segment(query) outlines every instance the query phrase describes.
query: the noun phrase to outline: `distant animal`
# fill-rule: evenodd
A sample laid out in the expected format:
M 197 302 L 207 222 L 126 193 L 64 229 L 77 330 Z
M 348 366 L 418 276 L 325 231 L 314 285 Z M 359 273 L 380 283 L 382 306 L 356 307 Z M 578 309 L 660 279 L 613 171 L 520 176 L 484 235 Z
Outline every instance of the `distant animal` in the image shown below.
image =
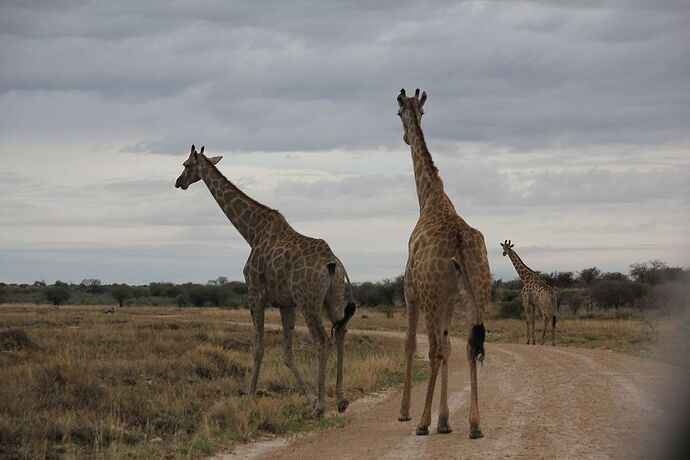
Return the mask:
M 540 343 L 543 345 L 548 324 L 551 323 L 551 346 L 555 345 L 555 332 L 557 320 L 557 308 L 558 302 L 556 290 L 550 286 L 534 271 L 527 266 L 513 249 L 514 245 L 510 240 L 506 240 L 500 244 L 503 250 L 503 256 L 508 256 L 513 264 L 523 284 L 521 293 L 523 308 L 525 315 L 527 326 L 527 344 L 535 344 L 534 336 L 536 311 L 538 309 L 544 320 L 542 335 Z
M 397 98 L 404 133 L 403 141 L 410 146 L 420 213 L 419 218 L 409 240 L 404 292 L 408 313 L 408 326 L 405 345 L 406 361 L 405 379 L 399 421 L 409 421 L 412 363 L 416 345 L 416 331 L 420 310 L 426 319 L 431 373 L 428 383 L 425 404 L 421 419 L 416 429 L 417 435 L 427 435 L 431 419 L 431 408 L 438 371 L 441 370 L 441 388 L 437 432 L 451 433 L 447 396 L 448 362 L 450 352 L 449 328 L 454 310 L 463 309 L 467 322 L 467 358 L 469 363 L 471 392 L 469 418 L 471 439 L 483 437 L 479 418 L 476 363 L 484 358 L 485 328 L 483 322 L 483 315 L 490 298 L 491 277 L 485 244 L 482 233 L 468 225 L 458 214 L 453 204 L 444 191 L 444 186 L 426 144 L 421 126 L 421 120 L 427 95 L 417 89 L 413 97 L 407 97 L 403 88 Z
M 115 312 L 115 311 L 114 307 L 110 307 L 109 309 L 104 310 L 104 312 L 102 313 L 109 314 L 114 314 Z
M 209 158 L 204 155 L 204 146 L 198 153 L 192 144 L 190 155 L 183 163 L 184 169 L 174 186 L 183 190 L 199 180 L 203 181 L 227 217 L 252 248 L 243 270 L 248 290 L 248 302 L 255 330 L 254 361 L 249 387 L 249 394 L 256 394 L 258 378 L 264 352 L 264 309 L 271 305 L 279 307 L 283 329 L 283 361 L 292 373 L 300 389 L 318 417 L 325 411 L 325 387 L 326 367 L 330 346 L 330 339 L 323 327 L 321 317 L 325 313 L 332 322 L 331 337 L 335 337 L 338 358 L 336 384 L 337 409 L 342 413 L 350 405 L 344 394 L 344 341 L 347 323 L 355 312 L 355 305 L 351 300 L 350 282 L 345 268 L 324 240 L 307 237 L 294 230 L 281 213 L 252 199 L 226 178 L 215 166 L 221 160 L 221 156 Z M 312 338 L 318 349 L 317 396 L 310 390 L 293 361 L 293 340 L 296 308 L 301 310 Z

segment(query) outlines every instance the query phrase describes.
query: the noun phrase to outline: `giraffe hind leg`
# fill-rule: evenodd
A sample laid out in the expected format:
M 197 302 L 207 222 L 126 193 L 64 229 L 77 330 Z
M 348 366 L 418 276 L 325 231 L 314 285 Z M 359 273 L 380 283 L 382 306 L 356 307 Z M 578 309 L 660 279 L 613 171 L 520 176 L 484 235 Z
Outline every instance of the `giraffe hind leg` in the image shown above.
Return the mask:
M 409 413 L 411 402 L 411 392 L 412 366 L 416 348 L 416 332 L 418 324 L 420 308 L 419 300 L 411 282 L 405 284 L 405 298 L 407 310 L 407 316 L 408 324 L 405 341 L 404 349 L 406 362 L 403 393 L 398 421 L 404 422 L 412 420 Z M 411 281 L 412 277 L 408 275 L 406 279 Z
M 335 337 L 337 352 L 337 366 L 336 389 L 337 408 L 340 413 L 344 412 L 349 405 L 349 400 L 345 397 L 344 390 L 344 341 L 346 334 L 346 327 L 335 328 Z M 341 315 L 338 306 L 342 303 L 342 295 L 338 296 L 331 292 L 328 293 L 324 306 L 332 323 L 335 324 L 342 320 L 340 316 Z M 341 297 L 340 302 L 338 301 L 338 297 Z
M 441 390 L 437 428 L 437 432 L 440 434 L 447 434 L 452 432 L 449 422 L 448 391 L 447 387 L 448 383 L 448 361 L 450 354 L 450 340 L 447 334 L 447 326 L 444 330 L 444 338 L 442 339 L 439 356 L 441 360 Z
M 545 314 L 543 317 L 543 327 L 541 339 L 540 344 L 544 346 L 546 332 L 548 327 L 549 320 L 549 316 Z
M 317 388 L 316 403 L 314 409 L 314 416 L 321 417 L 325 410 L 325 386 L 326 368 L 329 351 L 329 339 L 321 322 L 320 309 L 316 308 L 305 308 L 305 319 L 312 338 L 317 346 L 318 365 L 317 380 Z
M 428 382 L 424 408 L 421 419 L 416 429 L 416 435 L 428 435 L 429 433 L 428 428 L 431 422 L 431 408 L 433 401 L 433 396 L 438 372 L 441 362 L 438 355 L 438 342 L 435 334 L 432 329 L 434 325 L 427 321 L 427 329 L 432 330 L 428 332 L 429 342 L 429 356 L 431 372 Z

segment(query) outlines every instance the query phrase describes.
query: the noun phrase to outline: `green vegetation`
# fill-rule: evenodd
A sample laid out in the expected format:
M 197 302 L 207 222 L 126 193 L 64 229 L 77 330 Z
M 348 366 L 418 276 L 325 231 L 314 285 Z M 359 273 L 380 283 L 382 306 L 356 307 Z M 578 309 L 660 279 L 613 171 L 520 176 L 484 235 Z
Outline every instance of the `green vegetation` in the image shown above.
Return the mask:
M 549 284 L 557 288 L 559 295 L 559 304 L 566 307 L 576 318 L 582 309 L 587 317 L 611 310 L 617 313 L 632 309 L 639 312 L 654 311 L 662 313 L 672 313 L 684 310 L 690 297 L 690 271 L 679 267 L 671 267 L 660 261 L 654 260 L 649 262 L 631 265 L 629 274 L 615 272 L 603 273 L 596 267 L 585 268 L 579 272 L 556 272 L 541 275 Z M 49 303 L 56 306 L 68 303 L 86 305 L 118 305 L 122 307 L 151 306 L 206 307 L 221 307 L 238 308 L 246 305 L 247 289 L 243 282 L 229 280 L 223 276 L 203 284 L 188 283 L 182 284 L 159 282 L 136 286 L 121 284 L 103 285 L 99 279 L 86 279 L 77 285 L 57 281 L 51 286 L 40 280 L 32 284 L 0 284 L 0 303 Z M 354 283 L 352 289 L 357 304 L 361 307 L 370 307 L 391 317 L 404 312 L 404 276 L 388 279 L 377 282 Z M 499 307 L 492 313 L 498 318 L 518 318 L 523 315 L 520 296 L 521 282 L 517 279 L 506 281 L 497 278 L 492 284 L 492 301 Z

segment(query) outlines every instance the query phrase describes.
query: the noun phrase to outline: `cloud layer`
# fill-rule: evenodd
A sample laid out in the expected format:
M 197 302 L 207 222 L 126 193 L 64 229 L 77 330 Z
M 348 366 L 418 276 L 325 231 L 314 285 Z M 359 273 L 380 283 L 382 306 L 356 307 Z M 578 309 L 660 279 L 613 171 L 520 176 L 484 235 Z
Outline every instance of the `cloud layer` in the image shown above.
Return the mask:
M 423 126 L 448 192 L 467 221 L 485 233 L 496 276 L 513 277 L 512 269 L 492 245 L 509 237 L 521 243 L 525 260 L 539 270 L 576 269 L 592 265 L 626 271 L 628 264 L 656 257 L 681 265 L 689 264 L 688 228 L 690 84 L 690 11 L 684 2 L 577 2 L 375 2 L 277 2 L 229 6 L 226 2 L 102 2 L 72 1 L 6 3 L 0 16 L 0 140 L 3 171 L 0 176 L 0 210 L 3 226 L 0 242 L 0 282 L 100 277 L 107 281 L 204 280 L 223 274 L 239 279 L 248 249 L 201 185 L 183 194 L 171 187 L 191 143 L 205 144 L 210 153 L 226 155 L 219 168 L 250 195 L 282 211 L 297 229 L 328 240 L 358 281 L 397 275 L 405 264 L 407 238 L 417 216 L 409 153 L 403 142 L 394 99 L 400 87 L 425 89 L 429 95 Z

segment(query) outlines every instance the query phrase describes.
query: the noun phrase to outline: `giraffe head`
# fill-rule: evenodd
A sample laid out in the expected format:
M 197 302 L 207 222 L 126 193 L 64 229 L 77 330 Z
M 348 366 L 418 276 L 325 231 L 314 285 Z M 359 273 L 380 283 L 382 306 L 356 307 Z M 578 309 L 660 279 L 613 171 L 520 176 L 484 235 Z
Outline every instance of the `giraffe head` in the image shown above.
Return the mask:
M 511 240 L 505 240 L 504 243 L 500 243 L 500 244 L 503 249 L 503 256 L 505 256 L 512 252 L 512 248 L 514 247 L 514 244 L 511 243 Z
M 423 106 L 427 98 L 426 92 L 422 92 L 420 98 L 420 89 L 417 88 L 413 97 L 407 97 L 404 89 L 401 89 L 397 99 L 399 107 L 398 114 L 401 118 L 405 132 L 403 139 L 409 146 L 410 143 L 407 134 L 407 126 L 405 122 L 405 117 L 410 116 L 414 116 L 416 120 L 421 126 L 421 118 L 424 113 Z
M 190 154 L 187 160 L 183 162 L 184 168 L 182 173 L 175 182 L 175 187 L 185 190 L 192 184 L 200 180 L 201 179 L 200 172 L 200 165 L 203 158 L 207 158 L 203 155 L 204 149 L 203 145 L 198 153 L 192 144 Z M 208 161 L 215 165 L 222 159 L 221 155 L 216 157 L 208 158 Z

